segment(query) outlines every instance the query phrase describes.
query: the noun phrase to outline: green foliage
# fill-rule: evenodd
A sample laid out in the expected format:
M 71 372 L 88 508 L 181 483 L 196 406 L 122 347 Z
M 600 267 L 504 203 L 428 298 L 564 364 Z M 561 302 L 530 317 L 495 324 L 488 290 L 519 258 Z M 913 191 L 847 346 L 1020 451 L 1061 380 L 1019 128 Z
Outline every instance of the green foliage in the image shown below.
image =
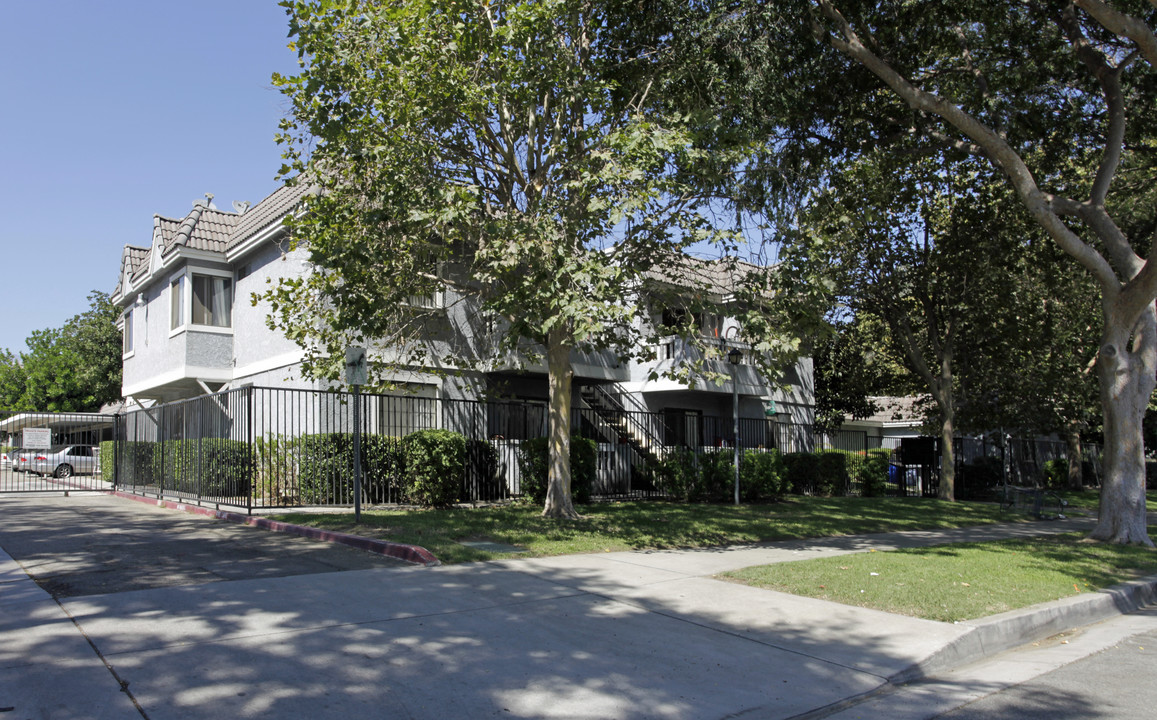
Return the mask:
M 1045 462 L 1041 470 L 1042 481 L 1045 487 L 1055 489 L 1066 488 L 1068 485 L 1068 460 L 1065 458 L 1056 458 Z
M 177 480 L 173 489 L 207 498 L 242 498 L 250 495 L 253 476 L 253 459 L 249 444 L 242 441 L 214 438 L 166 441 L 157 445 L 166 454 L 166 474 Z
M 259 455 L 259 472 L 265 472 L 265 463 L 270 463 L 270 473 L 293 462 L 293 456 L 297 456 L 296 493 L 292 493 L 289 486 L 280 491 L 283 495 L 296 496 L 296 500 L 308 505 L 353 504 L 354 454 L 354 437 L 352 433 L 327 433 L 302 436 L 295 440 L 275 439 L 267 440 Z M 399 470 L 402 465 L 401 441 L 396 438 L 377 435 L 362 435 L 361 440 L 362 502 L 385 502 L 396 501 L 400 486 Z
M 869 449 L 858 461 L 858 466 L 854 472 L 858 477 L 860 485 L 860 495 L 864 497 L 881 497 L 887 494 L 887 475 L 891 451 L 885 448 Z
M 118 461 L 121 467 L 119 480 L 121 485 L 136 486 L 148 486 L 153 485 L 162 478 L 162 465 L 160 461 L 163 457 L 158 448 L 158 443 L 150 441 L 128 441 L 120 443 Z
M 685 502 L 690 501 L 699 478 L 697 455 L 689 449 L 684 447 L 676 447 L 668 450 L 656 470 L 656 484 L 659 490 L 672 499 Z
M 818 453 L 816 488 L 817 493 L 824 496 L 837 495 L 842 496 L 848 493 L 849 480 L 848 465 L 848 452 L 839 450 L 826 450 Z
M 99 473 L 102 480 L 109 483 L 115 482 L 116 462 L 116 441 L 102 441 L 99 446 L 100 450 L 100 464 Z
M 784 491 L 786 467 L 781 454 L 776 448 L 766 451 L 748 450 L 743 456 L 740 467 L 740 492 L 741 500 L 746 503 L 768 502 L 780 499 Z
M 784 454 L 783 458 L 785 469 L 785 492 L 801 495 L 814 495 L 821 494 L 816 486 L 819 473 L 818 467 L 819 463 L 818 458 L 815 454 L 807 452 L 794 452 Z
M 542 437 L 523 441 L 520 446 L 518 463 L 520 480 L 520 491 L 522 496 L 536 503 L 544 502 L 547 493 L 548 469 L 548 438 Z M 597 445 L 595 441 L 575 435 L 570 438 L 571 492 L 576 503 L 590 503 L 595 480 L 597 464 Z
M 657 105 L 671 32 L 629 33 L 638 9 L 619 3 L 518 0 L 497 5 L 446 0 L 396 0 L 385 7 L 363 0 L 341 3 L 287 2 L 290 37 L 302 63 L 298 75 L 273 77 L 290 106 L 277 140 L 285 147 L 282 175 L 320 189 L 305 199 L 305 213 L 290 221 L 296 245 L 308 249 L 312 270 L 307 277 L 282 280 L 262 297 L 271 304 L 270 323 L 304 348 L 307 375 L 338 380 L 343 347 L 389 338 L 391 360 L 371 363 L 370 372 L 380 378 L 395 367 L 432 366 L 430 337 L 455 331 L 443 311 L 412 299 L 444 296 L 470 303 L 472 317 L 487 319 L 469 330 L 521 361 L 535 344 L 557 360 L 547 366 L 552 380 L 569 387 L 569 350 L 607 350 L 625 358 L 651 353 L 646 307 L 637 296 L 652 271 L 679 264 L 691 244 L 735 239 L 718 225 L 711 198 L 688 182 L 691 169 L 716 167 L 741 153 L 718 146 L 707 151 L 694 135 L 704 120 Z M 471 342 L 449 342 L 436 353 L 452 352 L 455 367 L 487 366 L 495 356 Z M 556 415 L 560 436 L 570 435 L 568 414 Z
M 734 458 L 733 451 L 723 449 L 708 452 L 701 455 L 699 459 L 699 467 L 700 471 L 698 481 L 695 485 L 689 498 L 690 502 L 708 502 L 715 503 L 733 500 L 734 494 Z
M 957 479 L 960 492 L 958 496 L 962 499 L 994 499 L 999 486 L 1003 483 L 1004 478 L 1003 463 L 999 458 L 989 457 L 981 457 L 965 464 L 959 470 Z
M 35 331 L 27 339 L 28 352 L 15 356 L 7 350 L 0 350 L 0 409 L 64 412 L 73 411 L 96 411 L 103 404 L 120 398 L 121 380 L 121 336 L 115 325 L 120 313 L 106 294 L 94 290 L 89 296 L 90 309 L 69 319 L 61 328 Z
M 406 436 L 402 442 L 402 454 L 404 462 L 405 494 L 410 502 L 426 507 L 447 507 L 458 501 L 465 475 L 466 461 L 466 438 L 459 433 L 438 429 L 416 431 Z

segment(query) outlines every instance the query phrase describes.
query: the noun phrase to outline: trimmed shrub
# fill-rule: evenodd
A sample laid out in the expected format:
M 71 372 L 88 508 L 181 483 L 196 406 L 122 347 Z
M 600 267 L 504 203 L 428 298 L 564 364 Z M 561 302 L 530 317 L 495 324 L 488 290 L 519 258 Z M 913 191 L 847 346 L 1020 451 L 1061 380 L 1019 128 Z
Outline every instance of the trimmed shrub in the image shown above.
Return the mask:
M 121 443 L 119 450 L 121 467 L 120 480 L 121 485 L 140 486 L 154 485 L 161 476 L 161 468 L 160 461 L 162 457 L 157 443 L 152 441 L 129 441 Z
M 891 454 L 891 450 L 883 447 L 869 450 L 859 458 L 859 464 L 857 469 L 861 496 L 866 497 L 881 497 L 887 494 L 888 467 Z
M 490 441 L 468 439 L 466 446 L 467 459 L 466 480 L 463 500 L 474 500 L 480 498 L 492 499 L 506 495 L 504 483 L 506 479 L 499 473 L 499 455 L 494 445 Z
M 742 501 L 747 503 L 776 500 L 782 497 L 786 467 L 781 454 L 776 448 L 766 451 L 748 450 L 743 456 L 740 468 L 740 492 Z
M 817 479 L 819 475 L 818 464 L 818 458 L 815 454 L 806 452 L 792 452 L 784 455 L 786 486 L 783 492 L 795 494 L 816 494 Z
M 537 504 L 545 502 L 548 484 L 548 438 L 542 437 L 523 441 L 520 446 L 518 463 L 520 478 L 520 491 L 522 496 Z M 570 442 L 571 486 L 572 500 L 576 503 L 585 504 L 590 502 L 594 485 L 597 463 L 597 446 L 596 441 L 572 435 Z
M 102 441 L 99 446 L 100 476 L 104 482 L 113 483 L 115 479 L 115 449 L 116 441 Z
M 658 465 L 655 472 L 655 481 L 658 489 L 674 500 L 685 502 L 689 501 L 699 477 L 699 472 L 696 455 L 689 449 L 684 447 L 678 447 L 667 451 L 666 455 Z
M 689 498 L 691 502 L 723 502 L 733 499 L 734 487 L 734 451 L 729 449 L 723 449 L 705 453 L 700 459 L 699 466 L 700 470 L 698 482 L 694 487 Z
M 335 504 L 353 504 L 354 460 L 354 437 L 352 433 L 328 433 L 302 436 L 298 441 L 297 496 L 302 503 L 322 505 Z M 372 503 L 383 503 L 398 499 L 403 465 L 401 439 L 378 435 L 361 435 L 362 500 Z
M 405 481 L 404 494 L 410 502 L 427 507 L 447 507 L 458 501 L 464 478 L 466 455 L 466 439 L 462 434 L 446 430 L 432 429 L 416 431 L 406 436 L 402 442 Z
M 826 450 L 817 454 L 817 476 L 815 494 L 825 496 L 846 496 L 849 482 L 848 467 L 848 456 L 845 451 L 835 450 Z
M 251 494 L 253 473 L 253 457 L 248 443 L 235 440 L 215 438 L 168 441 L 162 444 L 166 460 L 172 459 L 172 476 L 178 481 L 174 489 L 204 497 L 246 497 Z

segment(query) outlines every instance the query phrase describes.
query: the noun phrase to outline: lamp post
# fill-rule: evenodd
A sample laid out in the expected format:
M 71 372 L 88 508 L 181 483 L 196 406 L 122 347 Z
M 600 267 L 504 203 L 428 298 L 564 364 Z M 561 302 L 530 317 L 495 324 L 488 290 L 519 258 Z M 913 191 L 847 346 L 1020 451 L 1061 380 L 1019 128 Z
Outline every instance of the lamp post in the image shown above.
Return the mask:
M 734 456 L 733 460 L 734 470 L 734 504 L 740 505 L 740 491 L 739 486 L 740 464 L 739 435 L 738 390 L 738 376 L 737 369 L 742 359 L 742 352 L 737 348 L 733 348 L 728 351 L 728 359 L 732 366 L 733 406 L 733 444 Z

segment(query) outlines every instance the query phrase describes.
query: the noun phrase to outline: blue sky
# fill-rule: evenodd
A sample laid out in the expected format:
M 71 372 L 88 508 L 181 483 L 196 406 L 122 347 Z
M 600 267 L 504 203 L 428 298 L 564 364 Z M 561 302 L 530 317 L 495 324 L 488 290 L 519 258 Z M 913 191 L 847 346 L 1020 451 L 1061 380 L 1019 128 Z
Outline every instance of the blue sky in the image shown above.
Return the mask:
M 87 296 L 91 290 L 113 291 L 124 244 L 149 245 L 154 214 L 181 218 L 205 192 L 214 193 L 216 206 L 228 211 L 233 200 L 258 201 L 275 189 L 281 153 L 273 139 L 286 105 L 271 83 L 271 74 L 296 72 L 296 55 L 287 48 L 287 19 L 275 0 L 130 0 L 118 2 L 42 0 L 5 3 L 0 30 L 0 219 L 0 346 L 19 353 L 32 330 L 56 327 L 88 308 Z

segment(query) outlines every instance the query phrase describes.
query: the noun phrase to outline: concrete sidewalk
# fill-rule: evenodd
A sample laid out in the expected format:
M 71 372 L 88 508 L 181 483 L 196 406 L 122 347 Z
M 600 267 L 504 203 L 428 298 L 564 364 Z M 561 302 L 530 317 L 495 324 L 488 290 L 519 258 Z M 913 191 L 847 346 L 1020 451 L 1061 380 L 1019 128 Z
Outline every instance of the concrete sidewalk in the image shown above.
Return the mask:
M 8 555 L 0 551 L 0 709 L 6 718 L 201 718 L 278 716 L 297 718 L 715 718 L 817 715 L 887 686 L 890 678 L 905 678 L 997 651 L 992 637 L 1027 641 L 1072 617 L 1074 626 L 1145 600 L 1143 591 L 1126 600 L 1108 596 L 1108 606 L 1074 614 L 1062 602 L 992 622 L 944 624 L 776 593 L 712 579 L 713 574 L 739 567 L 849 552 L 1083 529 L 1085 520 L 789 542 L 757 547 L 598 554 L 433 567 L 379 567 L 136 590 L 55 600 L 36 585 Z

